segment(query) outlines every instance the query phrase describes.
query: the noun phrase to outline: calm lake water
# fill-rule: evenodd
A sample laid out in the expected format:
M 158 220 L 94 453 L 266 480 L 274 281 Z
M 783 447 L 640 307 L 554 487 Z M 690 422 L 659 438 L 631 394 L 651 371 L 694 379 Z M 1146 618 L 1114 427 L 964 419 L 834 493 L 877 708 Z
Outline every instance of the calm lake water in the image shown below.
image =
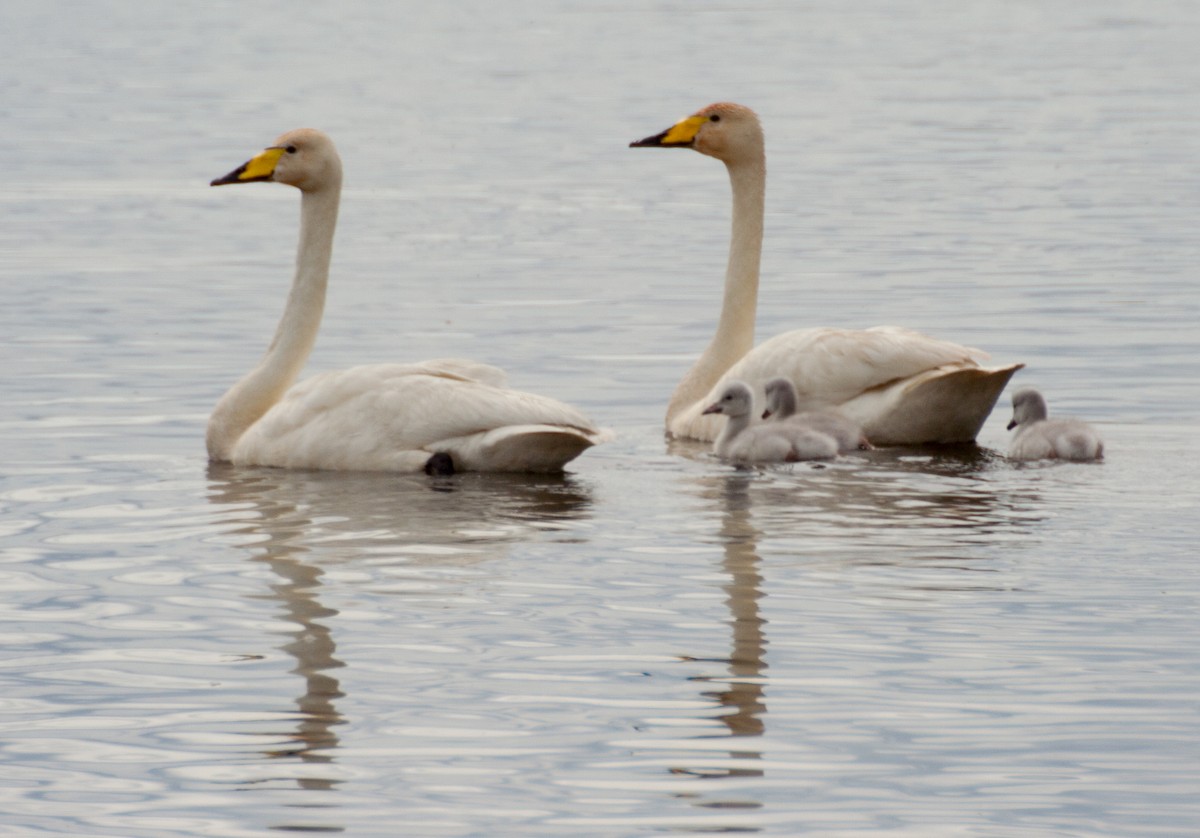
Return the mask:
M 0 274 L 5 288 L 0 480 L 0 835 L 255 836 L 289 831 L 411 836 L 597 836 L 742 832 L 769 835 L 1194 835 L 1200 819 L 1200 449 L 1200 289 L 1200 7 L 1193 2 L 663 3 L 266 3 L 13 2 L 1 33 L 5 180 L 0 196 Z M 1042 387 L 1054 411 L 1088 417 L 1107 440 L 1102 465 L 1016 465 L 1004 459 L 1008 393 L 970 450 L 880 450 L 823 466 L 741 473 L 661 436 L 666 397 L 715 324 L 728 235 L 728 184 L 721 165 L 691 153 L 628 149 L 626 145 L 719 98 L 756 107 L 767 128 L 769 179 L 759 337 L 806 325 L 904 325 L 987 349 L 996 361 L 1028 364 L 1013 382 Z M 324 474 L 209 466 L 203 426 L 214 400 L 265 348 L 286 293 L 296 241 L 297 194 L 281 187 L 207 188 L 287 128 L 320 126 L 337 140 L 348 171 L 327 314 L 310 372 L 378 361 L 465 355 L 506 367 L 513 385 L 578 403 L 619 438 L 580 457 L 562 478 Z

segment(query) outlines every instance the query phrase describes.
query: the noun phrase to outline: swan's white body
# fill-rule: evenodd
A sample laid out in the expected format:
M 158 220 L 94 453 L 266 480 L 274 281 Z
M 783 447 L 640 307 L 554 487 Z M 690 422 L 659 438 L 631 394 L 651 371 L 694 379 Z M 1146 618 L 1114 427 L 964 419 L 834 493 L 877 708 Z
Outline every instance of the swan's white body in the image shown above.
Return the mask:
M 434 453 L 449 455 L 455 470 L 556 472 L 588 447 L 609 437 L 578 411 L 556 400 L 506 388 L 502 370 L 470 361 L 449 359 L 410 364 L 376 364 L 317 375 L 293 386 L 314 344 L 322 317 L 342 180 L 341 162 L 331 141 L 319 131 L 302 129 L 282 135 L 274 145 L 212 185 L 268 180 L 294 185 L 302 191 L 300 239 L 294 283 L 273 341 L 260 363 L 221 397 L 208 423 L 207 444 L 210 459 L 240 464 L 319 469 L 421 471 Z
M 782 334 L 754 347 L 754 332 L 762 241 L 766 171 L 762 130 L 756 115 L 744 106 L 718 102 L 663 132 L 630 145 L 692 148 L 726 163 L 733 192 L 732 236 L 721 314 L 714 339 L 677 386 L 667 408 L 666 427 L 671 436 L 712 441 L 720 431 L 719 419 L 703 412 L 731 380 L 747 382 L 756 396 L 763 396 L 765 382 L 780 375 L 791 380 L 798 390 L 801 410 L 836 407 L 859 425 L 870 440 L 878 444 L 948 443 L 973 441 L 1004 387 L 1021 364 L 989 369 L 979 365 L 983 352 L 897 327 L 880 327 L 857 331 L 826 328 L 803 329 Z
M 858 424 L 835 408 L 828 408 L 797 412 L 797 393 L 791 381 L 784 378 L 774 378 L 765 384 L 766 406 L 763 417 L 771 422 L 810 428 L 830 436 L 837 442 L 839 453 L 872 448 Z
M 749 387 L 742 382 L 729 382 L 716 400 L 704 410 L 708 415 L 723 415 L 727 420 L 714 445 L 714 454 L 735 464 L 774 463 L 835 458 L 838 453 L 838 443 L 833 437 L 809 426 L 784 422 L 754 422 L 753 396 Z
M 1049 419 L 1046 402 L 1038 391 L 1026 387 L 1013 395 L 1013 417 L 1007 429 L 1017 429 L 1010 447 L 1009 457 L 1021 460 L 1060 459 L 1075 461 L 1089 461 L 1101 459 L 1103 455 L 1103 445 L 1097 433 L 1086 423 L 1077 419 Z

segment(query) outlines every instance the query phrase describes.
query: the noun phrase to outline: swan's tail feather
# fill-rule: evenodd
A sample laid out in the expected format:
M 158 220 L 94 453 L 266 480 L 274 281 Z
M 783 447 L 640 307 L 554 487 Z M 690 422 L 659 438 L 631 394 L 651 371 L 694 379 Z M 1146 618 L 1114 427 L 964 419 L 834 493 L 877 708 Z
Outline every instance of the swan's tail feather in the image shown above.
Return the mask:
M 450 453 L 458 470 L 475 471 L 553 473 L 561 472 L 565 465 L 591 446 L 610 440 L 613 436 L 612 431 L 579 429 L 572 427 L 534 424 L 508 426 L 477 435 L 438 443 L 437 449 Z
M 931 370 L 906 386 L 903 396 L 891 411 L 864 426 L 863 431 L 873 444 L 896 445 L 931 443 L 964 443 L 974 441 L 1011 377 L 1025 365 L 1015 364 L 998 368 L 964 367 L 948 370 Z

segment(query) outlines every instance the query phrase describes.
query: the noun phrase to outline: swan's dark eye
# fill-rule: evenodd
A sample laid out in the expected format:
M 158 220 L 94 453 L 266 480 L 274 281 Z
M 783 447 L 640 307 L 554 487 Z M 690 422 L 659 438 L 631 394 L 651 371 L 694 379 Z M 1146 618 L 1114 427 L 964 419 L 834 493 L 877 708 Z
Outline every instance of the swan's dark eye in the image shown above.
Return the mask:
M 285 146 L 285 151 L 290 154 L 294 154 L 297 150 L 296 146 L 292 145 Z
M 710 116 L 710 121 L 715 122 L 719 122 L 721 118 L 719 114 L 714 114 Z

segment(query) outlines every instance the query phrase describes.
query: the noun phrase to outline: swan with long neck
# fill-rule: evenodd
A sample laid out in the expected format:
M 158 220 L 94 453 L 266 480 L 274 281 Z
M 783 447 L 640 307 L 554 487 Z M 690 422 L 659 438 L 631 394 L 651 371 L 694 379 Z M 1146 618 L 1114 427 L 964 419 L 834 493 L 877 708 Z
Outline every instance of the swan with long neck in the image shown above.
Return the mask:
M 860 426 L 871 442 L 883 445 L 968 442 L 975 438 L 1010 377 L 1024 365 L 983 368 L 976 359 L 987 356 L 976 350 L 890 325 L 863 330 L 816 328 L 786 332 L 754 347 L 754 334 L 763 232 L 766 172 L 763 134 L 759 120 L 751 109 L 733 103 L 717 103 L 702 109 L 659 134 L 631 143 L 631 147 L 691 148 L 726 163 L 733 194 L 732 233 L 720 318 L 712 341 L 677 386 L 667 406 L 666 431 L 673 437 L 713 441 L 720 430 L 719 422 L 703 411 L 732 379 L 744 381 L 761 397 L 766 381 L 783 375 L 796 386 L 802 409 L 837 407 Z
M 557 400 L 506 388 L 504 372 L 494 367 L 460 359 L 442 359 L 410 364 L 375 364 L 321 374 L 294 384 L 316 341 L 323 312 L 342 183 L 342 164 L 332 141 L 318 130 L 300 129 L 283 134 L 260 154 L 211 185 L 269 181 L 292 185 L 301 191 L 301 226 L 293 284 L 273 339 L 262 360 L 220 399 L 209 420 L 206 437 L 209 459 L 237 464 L 337 470 L 436 471 L 515 471 L 556 472 L 590 446 L 609 438 L 579 411 Z

